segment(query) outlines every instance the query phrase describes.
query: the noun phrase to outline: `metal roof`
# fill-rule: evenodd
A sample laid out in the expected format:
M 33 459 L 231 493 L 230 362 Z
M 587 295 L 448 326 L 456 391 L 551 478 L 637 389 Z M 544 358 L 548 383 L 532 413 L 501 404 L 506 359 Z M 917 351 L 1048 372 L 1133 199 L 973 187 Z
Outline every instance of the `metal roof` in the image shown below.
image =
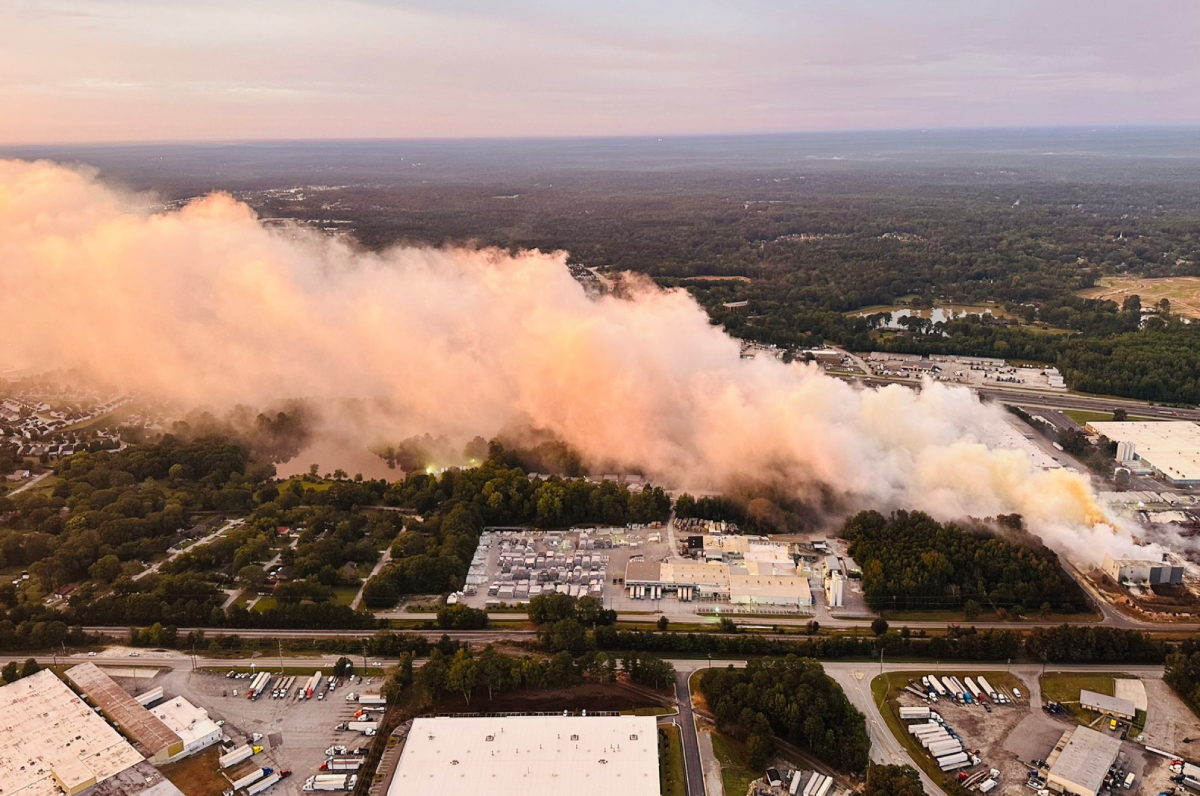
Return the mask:
M 658 739 L 654 717 L 618 716 L 509 716 L 415 718 L 387 796 L 405 796 L 419 792 L 423 796 L 525 796 L 542 793 L 568 793 L 574 796 L 659 796 Z
M 1136 713 L 1136 707 L 1131 701 L 1086 690 L 1081 690 L 1080 699 L 1081 706 L 1086 709 L 1094 708 L 1103 713 L 1110 713 L 1120 716 L 1134 717 Z
M 1070 740 L 1050 769 L 1050 779 L 1065 782 L 1096 794 L 1101 787 L 1110 767 L 1118 754 L 1121 744 L 1119 739 L 1081 726 L 1074 729 Z
M 108 716 L 119 725 L 134 741 L 145 749 L 149 758 L 165 752 L 168 756 L 183 750 L 183 740 L 110 677 L 91 662 L 75 666 L 66 671 L 67 678 L 82 691 Z

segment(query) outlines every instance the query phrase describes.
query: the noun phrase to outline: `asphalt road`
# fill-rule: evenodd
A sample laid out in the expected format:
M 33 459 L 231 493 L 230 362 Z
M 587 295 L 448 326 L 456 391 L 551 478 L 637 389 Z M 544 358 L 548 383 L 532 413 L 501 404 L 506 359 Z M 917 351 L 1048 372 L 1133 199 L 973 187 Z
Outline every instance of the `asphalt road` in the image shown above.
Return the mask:
M 688 792 L 688 796 L 705 796 L 706 792 L 705 788 L 703 767 L 700 755 L 698 738 L 689 685 L 690 672 L 682 672 L 677 669 L 676 682 L 676 694 L 679 706 L 678 720 L 681 734 Z

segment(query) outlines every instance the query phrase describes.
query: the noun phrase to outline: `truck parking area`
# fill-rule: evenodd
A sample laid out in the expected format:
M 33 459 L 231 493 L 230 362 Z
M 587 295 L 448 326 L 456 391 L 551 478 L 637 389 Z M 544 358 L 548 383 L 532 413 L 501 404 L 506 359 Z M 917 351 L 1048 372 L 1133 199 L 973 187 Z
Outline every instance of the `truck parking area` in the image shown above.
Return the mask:
M 258 767 L 270 767 L 276 772 L 290 770 L 293 774 L 265 791 L 264 796 L 300 796 L 309 777 L 334 773 L 319 770 L 330 756 L 343 757 L 357 748 L 369 748 L 375 739 L 352 729 L 335 729 L 356 722 L 356 714 L 365 707 L 356 701 L 347 701 L 347 694 L 378 690 L 381 680 L 379 676 L 353 681 L 343 678 L 340 686 L 330 691 L 324 676 L 320 687 L 324 698 L 297 699 L 296 693 L 309 681 L 311 674 L 296 673 L 294 683 L 286 696 L 278 697 L 277 685 L 294 675 L 277 675 L 258 699 L 247 698 L 246 687 L 253 682 L 253 677 L 230 677 L 226 671 L 192 671 L 170 670 L 157 673 L 152 679 L 142 676 L 136 682 L 127 678 L 121 683 L 132 692 L 160 686 L 167 695 L 180 695 L 208 711 L 210 718 L 223 723 L 224 742 L 220 753 L 249 744 L 262 747 L 263 751 L 229 768 L 235 774 Z M 335 747 L 345 747 L 346 755 Z

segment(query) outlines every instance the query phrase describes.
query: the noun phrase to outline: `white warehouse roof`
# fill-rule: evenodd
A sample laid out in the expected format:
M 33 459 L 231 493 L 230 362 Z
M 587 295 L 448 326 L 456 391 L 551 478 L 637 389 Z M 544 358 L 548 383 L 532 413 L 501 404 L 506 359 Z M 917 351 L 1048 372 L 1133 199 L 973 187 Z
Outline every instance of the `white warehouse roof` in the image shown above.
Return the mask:
M 568 793 L 572 796 L 659 796 L 658 738 L 654 717 L 620 716 L 506 716 L 415 718 L 387 796 L 404 796 L 417 793 L 427 796 L 527 796 L 545 793 Z
M 1073 794 L 1098 794 L 1110 767 L 1116 758 L 1121 746 L 1121 739 L 1082 726 L 1075 728 L 1068 743 L 1050 769 L 1049 782 L 1052 786 L 1056 783 Z
M 1133 442 L 1135 456 L 1176 484 L 1200 483 L 1200 425 L 1189 421 L 1160 421 L 1130 422 L 1092 422 L 1088 424 L 1089 428 L 1115 442 Z

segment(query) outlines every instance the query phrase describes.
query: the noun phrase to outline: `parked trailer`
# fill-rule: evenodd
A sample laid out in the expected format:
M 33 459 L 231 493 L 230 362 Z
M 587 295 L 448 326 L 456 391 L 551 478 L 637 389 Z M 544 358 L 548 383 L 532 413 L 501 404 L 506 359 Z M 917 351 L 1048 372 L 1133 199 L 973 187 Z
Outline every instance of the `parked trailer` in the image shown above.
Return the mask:
M 360 732 L 366 734 L 375 734 L 378 730 L 378 722 L 372 721 L 351 721 L 346 724 L 346 730 Z
M 800 771 L 798 770 L 793 772 L 792 779 L 790 783 L 788 791 L 791 796 L 796 796 L 800 793 L 799 788 L 803 778 Z
M 1200 780 L 1200 767 L 1187 762 L 1176 760 L 1170 767 L 1173 773 L 1180 774 L 1186 777 Z
M 995 699 L 997 693 L 984 676 L 979 676 L 976 678 L 980 687 L 991 697 Z
M 910 734 L 918 736 L 931 732 L 940 731 L 943 729 L 941 725 L 931 721 L 926 723 L 909 725 L 908 730 Z
M 283 778 L 278 774 L 272 774 L 245 789 L 247 796 L 253 796 L 268 789 L 279 782 Z
M 365 762 L 365 757 L 357 756 L 336 756 L 328 758 L 319 770 L 330 772 L 349 771 L 356 771 L 362 767 Z
M 822 782 L 824 778 L 823 775 L 818 772 L 814 772 L 808 782 L 803 792 L 802 796 L 811 796 L 816 787 Z
M 906 685 L 903 689 L 914 695 L 923 699 L 928 699 L 930 695 L 926 692 L 923 692 L 917 688 L 911 685 Z
M 926 736 L 919 739 L 921 744 L 924 748 L 929 749 L 933 746 L 947 741 L 956 740 L 947 734 Z
M 977 697 L 983 692 L 982 690 L 971 677 L 965 677 L 964 683 L 973 696 Z
M 834 779 L 831 777 L 826 777 L 822 785 L 814 792 L 814 796 L 827 796 L 834 783 Z
M 955 697 L 958 693 L 958 689 L 956 689 L 951 678 L 947 677 L 943 677 L 941 681 L 946 691 L 946 694 L 951 697 Z
M 358 696 L 358 701 L 360 705 L 375 705 L 386 706 L 387 699 L 378 694 L 370 694 L 364 693 Z
M 901 719 L 906 721 L 922 719 L 928 720 L 930 716 L 930 708 L 926 707 L 900 707 L 899 712 Z
M 253 770 L 231 782 L 232 789 L 236 790 L 247 786 L 259 780 L 260 779 L 273 773 L 273 769 L 268 767 L 266 768 L 261 767 Z
M 357 783 L 357 775 L 319 775 L 309 778 L 303 787 L 304 791 L 345 791 L 352 790 Z
M 322 672 L 316 671 L 309 680 L 306 687 L 306 698 L 310 699 L 319 688 L 322 677 Z
M 248 759 L 258 752 L 247 743 L 219 757 L 219 764 L 222 769 L 228 768 L 238 763 Z
M 970 765 L 969 757 L 966 752 L 959 752 L 936 759 L 941 771 L 950 771 Z
M 959 740 L 951 739 L 950 740 L 940 741 L 929 746 L 929 750 L 931 755 L 938 757 L 955 752 L 962 751 L 962 744 Z
M 944 696 L 949 696 L 948 692 L 938 676 L 934 675 L 931 675 L 926 678 L 928 682 L 939 695 Z

